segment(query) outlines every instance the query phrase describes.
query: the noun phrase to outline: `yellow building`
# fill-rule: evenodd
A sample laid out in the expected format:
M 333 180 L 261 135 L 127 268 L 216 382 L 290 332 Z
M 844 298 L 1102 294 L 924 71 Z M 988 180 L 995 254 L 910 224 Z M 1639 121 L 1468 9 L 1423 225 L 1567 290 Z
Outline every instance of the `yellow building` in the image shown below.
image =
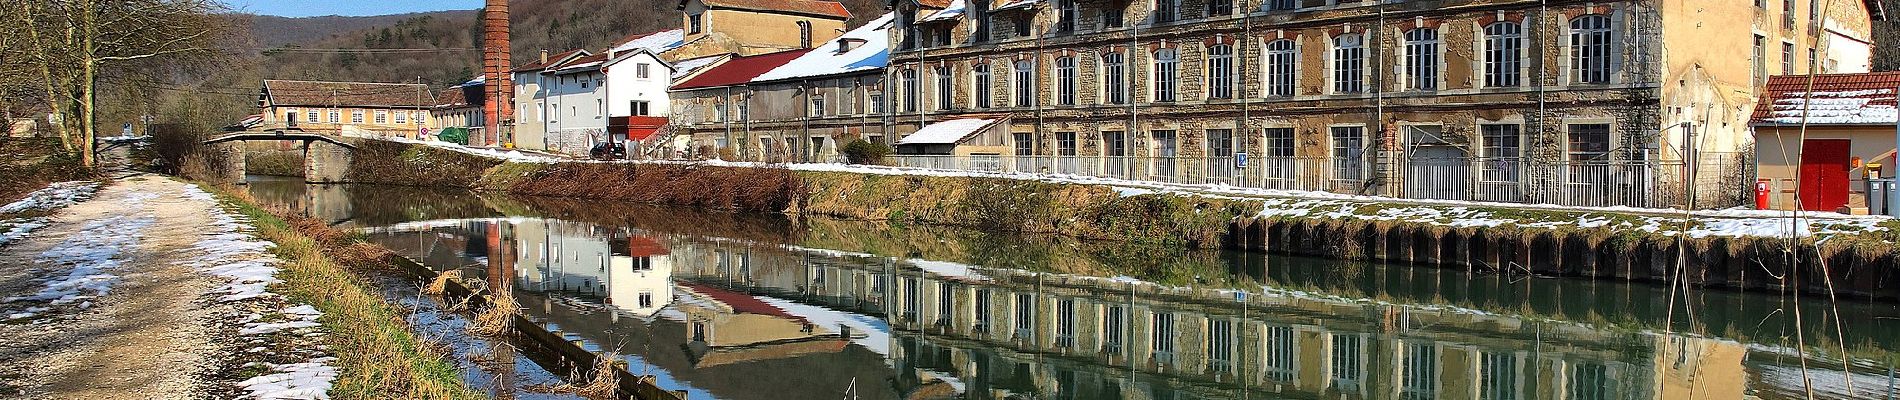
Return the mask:
M 430 110 L 435 100 L 426 85 L 352 82 L 330 82 L 279 80 L 265 80 L 259 99 L 265 127 L 295 128 L 311 132 L 352 136 L 417 137 L 421 130 L 430 128 Z
M 667 53 L 669 59 L 679 60 L 719 54 L 736 53 L 743 55 L 753 55 L 808 48 L 835 38 L 842 34 L 851 15 L 840 2 L 819 0 L 685 0 L 680 3 L 682 25 L 686 30 L 682 47 Z

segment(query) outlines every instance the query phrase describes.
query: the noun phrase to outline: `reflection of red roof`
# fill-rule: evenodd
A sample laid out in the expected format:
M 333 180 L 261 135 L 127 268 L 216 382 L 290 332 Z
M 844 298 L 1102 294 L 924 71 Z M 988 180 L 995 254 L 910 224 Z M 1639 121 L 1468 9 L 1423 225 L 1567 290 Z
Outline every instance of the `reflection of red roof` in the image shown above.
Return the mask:
M 731 307 L 735 312 L 749 314 L 774 316 L 790 320 L 794 320 L 804 323 L 811 323 L 805 318 L 793 315 L 777 307 L 764 302 L 752 296 L 708 285 L 684 281 L 680 281 L 679 285 Z
M 747 83 L 758 76 L 787 63 L 806 53 L 812 49 L 801 49 L 782 52 L 735 58 L 703 72 L 689 80 L 674 85 L 673 89 L 689 89 L 730 86 Z
M 669 250 L 654 239 L 643 236 L 634 236 L 629 239 L 629 255 L 633 257 L 649 257 L 670 254 Z

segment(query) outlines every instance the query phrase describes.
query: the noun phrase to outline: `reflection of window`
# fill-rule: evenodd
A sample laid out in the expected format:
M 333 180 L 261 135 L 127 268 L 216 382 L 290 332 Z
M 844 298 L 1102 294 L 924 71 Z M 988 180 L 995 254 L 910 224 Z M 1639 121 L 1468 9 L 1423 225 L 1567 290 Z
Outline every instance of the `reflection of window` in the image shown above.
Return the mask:
M 975 313 L 976 321 L 973 327 L 975 332 L 989 332 L 991 319 L 990 308 L 990 290 L 985 288 L 983 289 L 977 289 L 975 295 Z
M 1266 364 L 1265 369 L 1269 380 L 1282 383 L 1293 383 L 1296 356 L 1293 341 L 1294 336 L 1291 327 L 1283 326 L 1267 326 L 1266 331 L 1267 340 L 1266 347 Z
M 1175 317 L 1172 313 L 1153 313 L 1152 326 L 1151 349 L 1156 362 L 1163 363 L 1172 363 L 1172 357 L 1176 349 Z
M 1437 366 L 1436 347 L 1429 343 L 1406 343 L 1403 349 L 1400 399 L 1408 400 L 1425 400 L 1434 398 L 1437 392 Z
M 1209 332 L 1207 336 L 1207 347 L 1210 353 L 1210 357 L 1213 361 L 1212 368 L 1218 372 L 1231 372 L 1234 346 L 1233 324 L 1232 320 L 1210 320 L 1209 325 Z
M 1110 354 L 1117 354 L 1121 353 L 1126 325 L 1126 312 L 1124 306 L 1114 305 L 1107 308 L 1104 315 L 1102 328 L 1104 335 L 1102 352 Z
M 1602 400 L 1612 398 L 1608 368 L 1603 364 L 1588 362 L 1573 364 L 1569 381 L 1569 400 Z
M 641 292 L 638 296 L 638 308 L 651 308 L 654 304 L 654 297 L 652 292 Z
M 1363 371 L 1360 362 L 1362 355 L 1362 338 L 1358 336 L 1349 334 L 1332 334 L 1331 369 L 1331 375 L 1333 386 L 1342 390 L 1358 390 Z
M 1075 346 L 1075 300 L 1066 298 L 1059 301 L 1056 309 L 1057 326 L 1056 347 L 1069 348 Z
M 1517 400 L 1517 359 L 1514 354 L 1506 353 L 1483 352 L 1481 355 L 1479 400 Z

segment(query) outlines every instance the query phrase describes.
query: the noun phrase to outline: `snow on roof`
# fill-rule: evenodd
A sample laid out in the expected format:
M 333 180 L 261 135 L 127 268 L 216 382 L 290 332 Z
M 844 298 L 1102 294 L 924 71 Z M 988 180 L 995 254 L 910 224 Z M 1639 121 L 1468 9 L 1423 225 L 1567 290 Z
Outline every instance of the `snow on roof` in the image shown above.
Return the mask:
M 995 7 L 996 11 L 1008 10 L 1016 8 L 1024 8 L 1032 6 L 1038 3 L 1040 0 L 1009 0 L 1009 1 L 999 6 Z
M 464 87 L 471 86 L 480 85 L 485 83 L 485 76 L 478 75 L 475 78 L 464 83 L 454 87 Z
M 673 64 L 675 69 L 671 76 L 672 79 L 679 79 L 688 75 L 699 69 L 707 66 L 724 56 L 722 55 L 715 55 L 679 61 Z
M 754 78 L 755 82 L 840 74 L 881 69 L 885 66 L 883 62 L 864 63 L 868 60 L 887 60 L 889 36 L 887 32 L 894 14 L 886 13 L 878 18 L 833 40 L 829 45 L 818 47 L 787 63 Z M 845 44 L 855 45 L 844 52 L 837 51 Z
M 672 29 L 671 30 L 659 31 L 633 37 L 626 40 L 613 48 L 613 52 L 625 52 L 645 49 L 656 54 L 670 50 L 684 45 L 684 29 Z
M 928 15 L 921 19 L 921 22 L 926 22 L 947 21 L 956 19 L 965 12 L 966 4 L 964 0 L 952 0 L 946 7 Z
M 900 145 L 937 144 L 956 144 L 972 134 L 982 130 L 997 121 L 993 119 L 954 119 L 931 124 L 903 138 L 896 143 Z
M 1805 123 L 1812 125 L 1890 125 L 1900 121 L 1900 108 L 1896 108 L 1896 86 L 1900 86 L 1900 73 L 1882 72 L 1878 73 L 1837 74 L 1816 75 L 1811 85 L 1807 76 L 1795 75 L 1771 77 L 1766 87 L 1767 94 L 1757 106 L 1752 119 L 1754 124 L 1773 125 L 1796 125 Z

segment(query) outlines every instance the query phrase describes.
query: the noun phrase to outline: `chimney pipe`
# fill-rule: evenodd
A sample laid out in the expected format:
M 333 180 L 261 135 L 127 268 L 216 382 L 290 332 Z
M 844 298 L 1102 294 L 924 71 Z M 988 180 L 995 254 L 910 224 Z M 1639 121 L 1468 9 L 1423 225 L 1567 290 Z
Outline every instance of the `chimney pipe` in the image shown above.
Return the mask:
M 546 50 L 541 50 L 539 59 L 540 63 L 544 64 L 548 62 L 549 52 Z

